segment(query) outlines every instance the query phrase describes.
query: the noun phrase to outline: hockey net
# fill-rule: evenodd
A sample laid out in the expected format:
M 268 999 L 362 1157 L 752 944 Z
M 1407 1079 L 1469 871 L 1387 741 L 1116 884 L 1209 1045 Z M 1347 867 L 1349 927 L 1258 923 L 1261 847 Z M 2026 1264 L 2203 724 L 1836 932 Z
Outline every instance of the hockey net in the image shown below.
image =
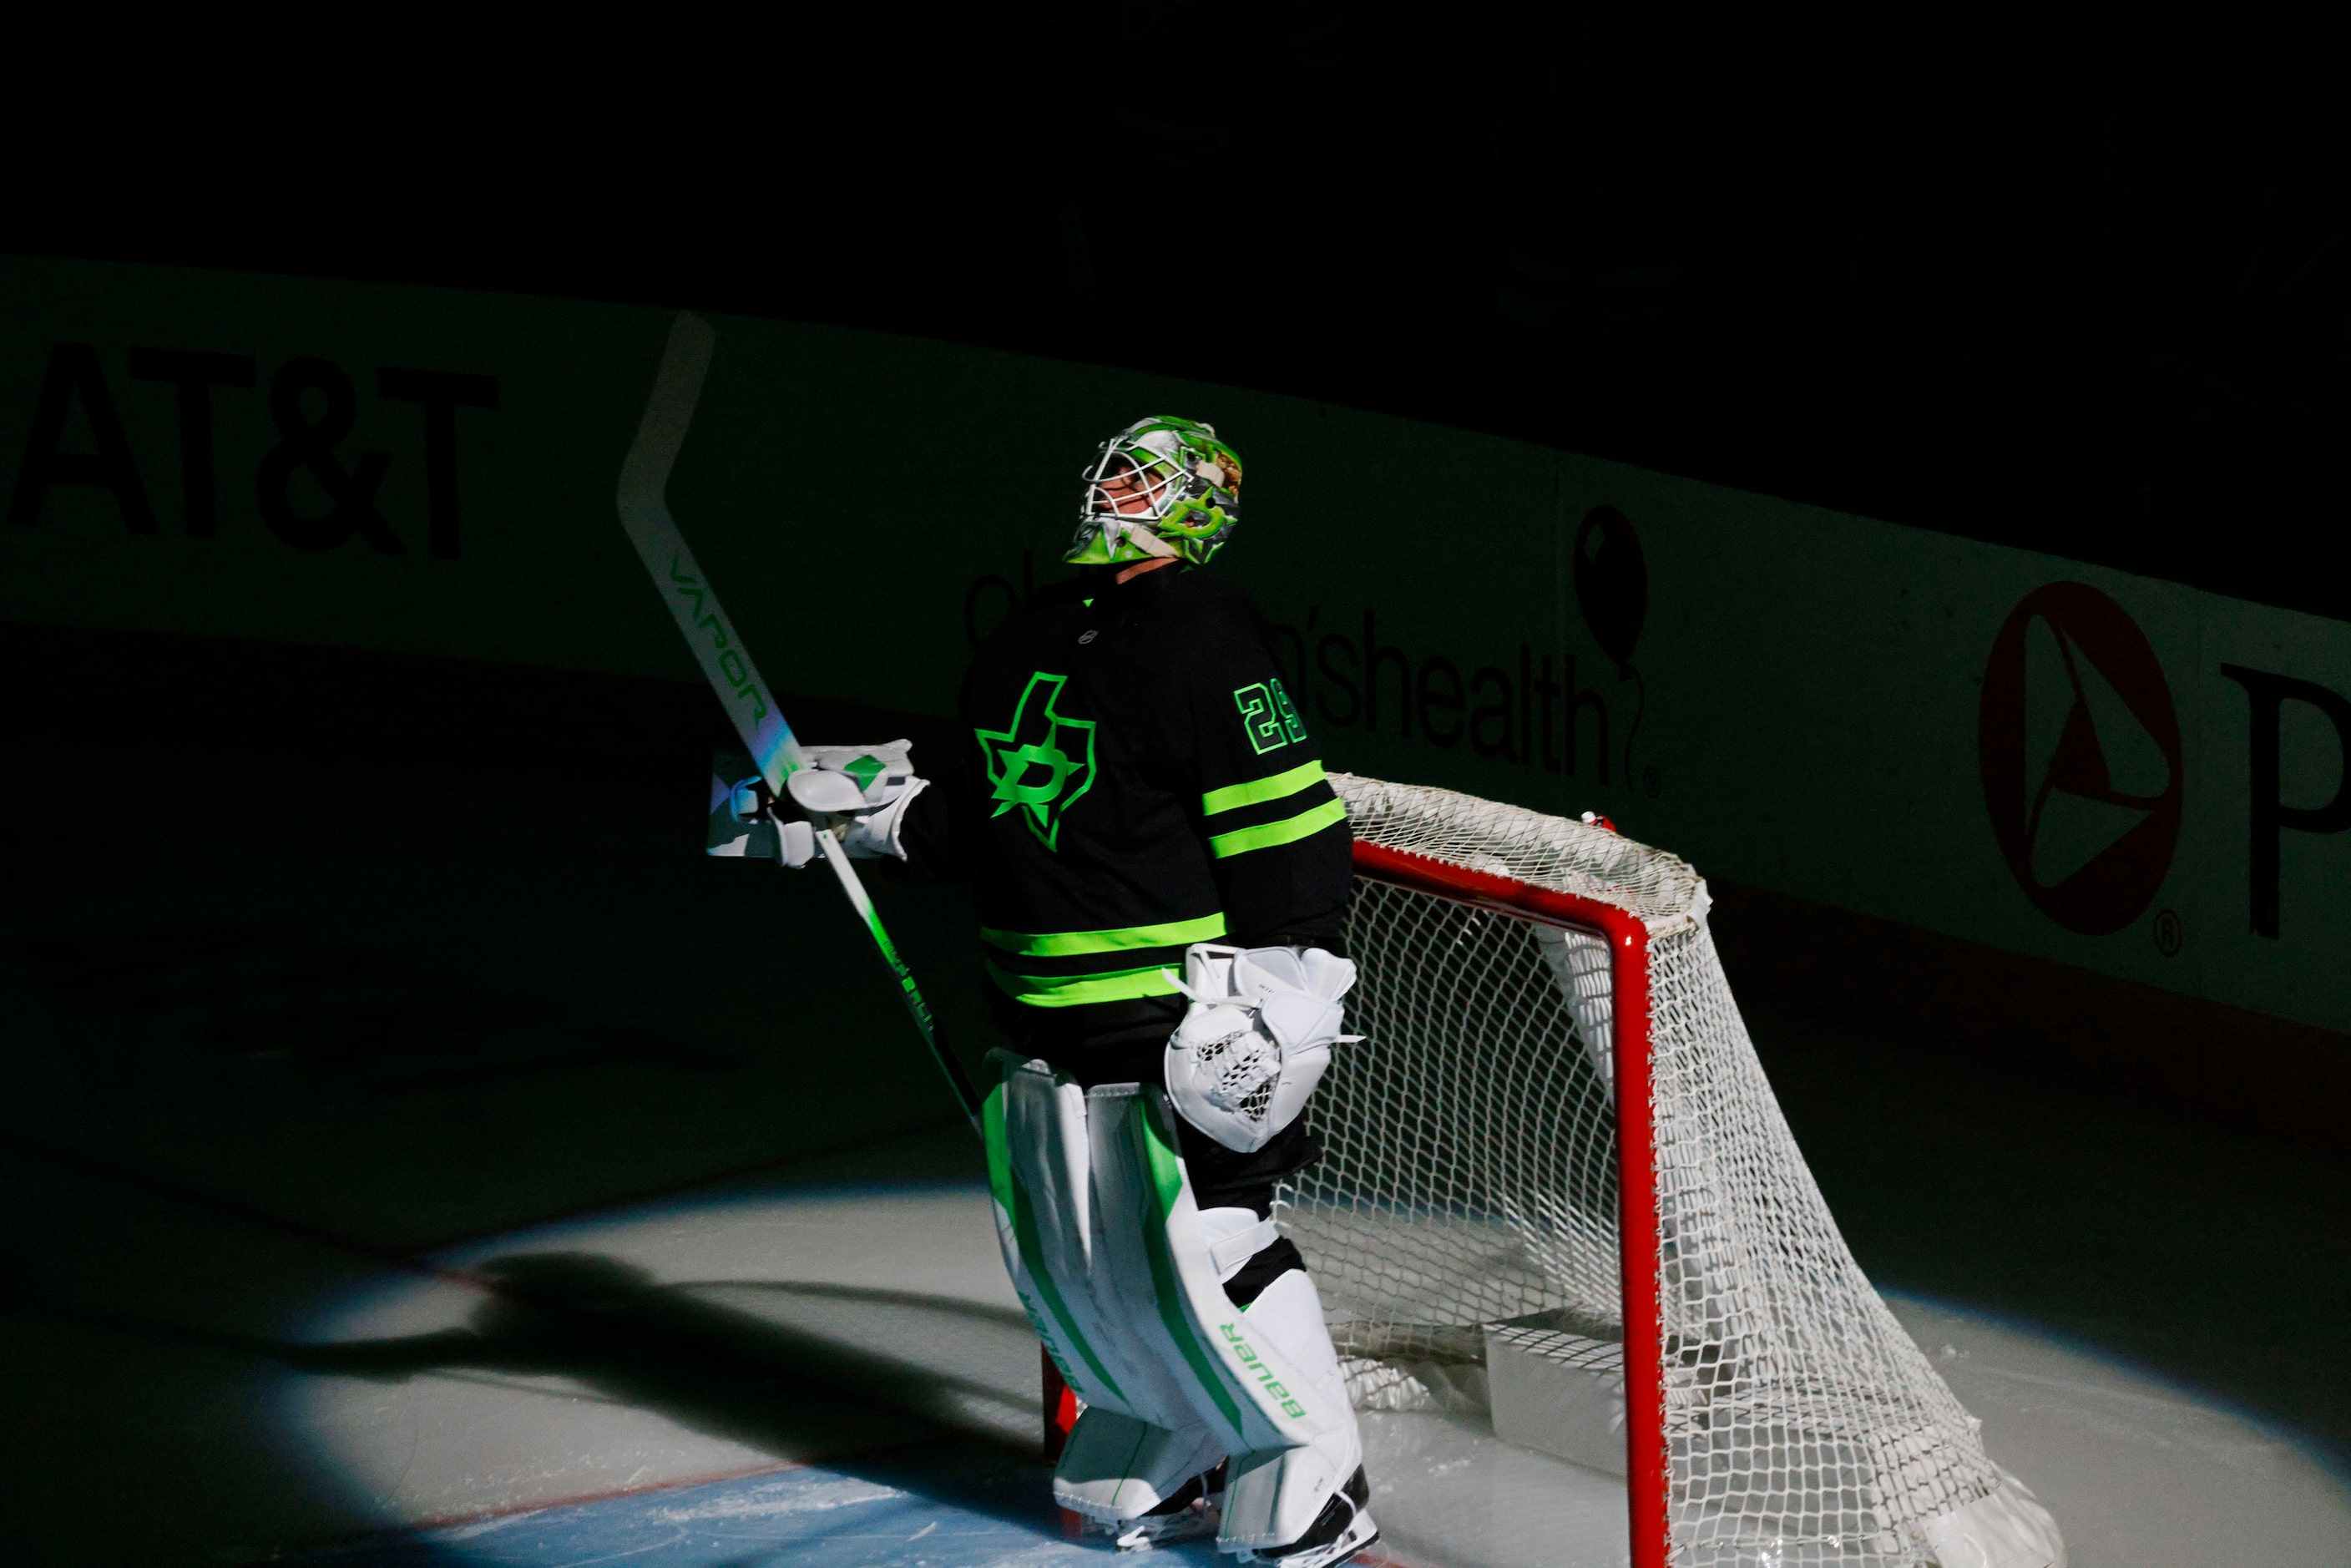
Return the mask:
M 1282 1190 L 1277 1215 L 1318 1278 L 1358 1406 L 1385 1409 L 1478 1399 L 1489 1333 L 1561 1343 L 1622 1371 L 1635 1564 L 1913 1564 L 1930 1561 L 1925 1528 L 2001 1485 L 1967 1414 L 1879 1299 L 1844 1246 L 1762 1072 L 1707 931 L 1705 885 L 1681 860 L 1599 828 L 1447 791 L 1333 774 L 1351 817 L 1359 873 L 1348 938 L 1360 972 L 1348 1020 L 1366 1040 L 1336 1051 L 1313 1112 L 1328 1155 Z

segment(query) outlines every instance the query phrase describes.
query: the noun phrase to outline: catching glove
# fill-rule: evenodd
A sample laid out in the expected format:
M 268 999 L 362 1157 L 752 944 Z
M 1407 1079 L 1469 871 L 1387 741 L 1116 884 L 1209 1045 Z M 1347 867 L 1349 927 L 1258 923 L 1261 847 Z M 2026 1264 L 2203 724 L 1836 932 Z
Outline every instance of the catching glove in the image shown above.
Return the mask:
M 1165 1077 L 1171 1102 L 1186 1121 L 1220 1145 L 1242 1153 L 1255 1152 L 1297 1118 L 1328 1065 L 1330 1046 L 1362 1039 L 1342 1033 L 1342 998 L 1357 978 L 1354 963 L 1322 949 L 1282 946 L 1249 949 L 1203 943 L 1186 950 L 1185 977 L 1176 984 L 1192 1003 L 1165 1051 Z

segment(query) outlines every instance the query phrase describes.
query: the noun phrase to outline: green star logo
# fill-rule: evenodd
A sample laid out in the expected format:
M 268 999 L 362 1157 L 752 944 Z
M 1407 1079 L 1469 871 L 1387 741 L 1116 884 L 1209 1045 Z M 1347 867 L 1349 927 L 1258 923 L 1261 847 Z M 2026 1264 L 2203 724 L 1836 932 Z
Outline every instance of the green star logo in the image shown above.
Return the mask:
M 976 728 L 995 806 L 992 818 L 1019 808 L 1031 832 L 1050 850 L 1056 849 L 1061 816 L 1089 789 L 1094 776 L 1094 721 L 1065 718 L 1055 708 L 1068 676 L 1038 672 L 1030 677 L 1008 729 L 998 733 Z

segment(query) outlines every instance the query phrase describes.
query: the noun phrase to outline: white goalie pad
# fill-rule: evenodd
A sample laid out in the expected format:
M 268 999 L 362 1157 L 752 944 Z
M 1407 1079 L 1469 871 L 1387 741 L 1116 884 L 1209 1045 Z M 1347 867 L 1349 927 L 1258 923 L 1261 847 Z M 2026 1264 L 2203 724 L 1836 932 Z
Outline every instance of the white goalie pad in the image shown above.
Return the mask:
M 1058 1506 L 1116 1527 L 1135 1521 L 1159 1524 L 1143 1518 L 1226 1458 L 1207 1427 L 1195 1420 L 1179 1428 L 1164 1427 L 1102 1406 L 1089 1406 L 1081 1412 L 1055 1469 L 1053 1491 Z M 1179 1530 L 1193 1523 L 1188 1518 L 1167 1521 L 1168 1525 Z M 1144 1540 L 1155 1540 L 1173 1531 L 1146 1531 Z
M 1182 1385 L 1129 1324 L 1133 1309 L 1104 1270 L 1083 1090 L 1040 1061 L 1023 1064 L 998 1056 L 1007 1071 L 983 1109 L 995 1218 L 1008 1270 L 1035 1330 L 1071 1389 L 1087 1405 L 1056 1468 L 1055 1492 L 1059 1504 L 1093 1519 L 1116 1521 L 1145 1514 L 1224 1457 L 1224 1449 L 1195 1413 Z
M 1245 1310 L 1227 1297 L 1219 1275 L 1235 1258 L 1216 1256 L 1218 1237 L 1203 1221 L 1186 1172 L 1168 1096 L 1154 1086 L 1099 1086 L 1087 1096 L 1103 1259 L 1121 1295 L 1144 1309 L 1135 1321 L 1165 1365 L 1183 1371 L 1193 1407 L 1233 1456 L 1218 1546 L 1233 1551 L 1284 1547 L 1305 1536 L 1347 1487 L 1363 1461 L 1358 1431 L 1316 1291 L 1303 1271 L 1285 1271 Z M 1370 1521 L 1350 1499 L 1340 1500 L 1357 1541 L 1369 1539 Z
M 1325 1071 L 1331 1046 L 1361 1038 L 1342 1034 L 1343 998 L 1357 977 L 1354 964 L 1320 948 L 1267 947 L 1249 949 L 1203 942 L 1187 948 L 1182 989 L 1192 1002 L 1165 1051 L 1164 1073 L 1168 1093 L 1182 1118 L 1228 1148 L 1253 1153 L 1296 1119 Z

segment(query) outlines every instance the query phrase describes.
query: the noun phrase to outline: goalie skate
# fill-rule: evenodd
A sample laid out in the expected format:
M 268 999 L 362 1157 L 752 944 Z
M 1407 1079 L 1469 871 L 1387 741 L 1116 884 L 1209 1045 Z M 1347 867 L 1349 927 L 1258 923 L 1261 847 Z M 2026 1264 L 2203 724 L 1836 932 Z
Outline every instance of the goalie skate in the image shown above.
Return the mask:
M 1218 1505 L 1224 1488 L 1225 1467 L 1220 1463 L 1215 1469 L 1196 1478 L 1157 1507 L 1139 1518 L 1098 1526 L 1121 1552 L 1134 1552 L 1213 1537 L 1218 1531 L 1221 1516 Z

